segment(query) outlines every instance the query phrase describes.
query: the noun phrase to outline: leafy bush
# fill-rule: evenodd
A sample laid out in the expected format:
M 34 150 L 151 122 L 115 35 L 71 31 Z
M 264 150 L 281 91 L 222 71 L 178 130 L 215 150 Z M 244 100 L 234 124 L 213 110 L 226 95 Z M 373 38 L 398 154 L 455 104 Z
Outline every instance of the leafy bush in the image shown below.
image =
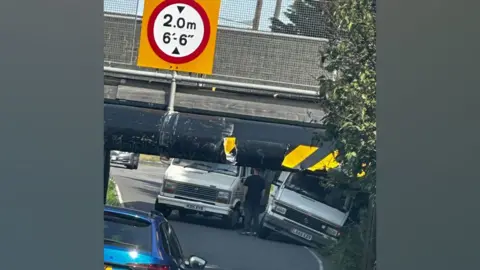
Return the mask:
M 376 0 L 337 0 L 331 1 L 326 11 L 329 21 L 328 25 L 330 29 L 328 45 L 323 50 L 322 63 L 329 76 L 321 76 L 320 81 L 321 106 L 326 112 L 324 123 L 327 129 L 327 139 L 335 141 L 340 154 L 338 158 L 342 165 L 341 172 L 343 176 L 336 175 L 338 181 L 341 177 L 343 182 L 348 182 L 359 185 L 362 191 L 370 194 L 371 207 L 374 207 L 376 188 L 376 13 Z M 352 270 L 372 268 L 370 261 L 375 258 L 373 235 L 371 228 L 374 228 L 372 214 L 367 215 L 364 207 L 360 212 L 358 221 L 349 223 L 340 242 L 328 250 L 334 263 L 338 266 L 339 270 Z M 356 177 L 359 173 L 364 175 L 360 178 Z
M 112 179 L 110 179 L 109 182 L 107 192 L 107 197 L 106 204 L 112 206 L 120 206 L 120 204 L 116 190 L 115 186 L 116 186 Z

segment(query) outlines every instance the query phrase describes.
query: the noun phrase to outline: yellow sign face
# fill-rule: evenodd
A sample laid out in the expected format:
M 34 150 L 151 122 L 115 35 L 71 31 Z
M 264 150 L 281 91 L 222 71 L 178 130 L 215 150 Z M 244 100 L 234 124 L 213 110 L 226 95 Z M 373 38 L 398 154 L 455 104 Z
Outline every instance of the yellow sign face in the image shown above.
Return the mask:
M 145 0 L 137 65 L 142 67 L 171 70 L 204 74 L 211 75 L 213 70 L 214 55 L 215 51 L 217 29 L 220 6 L 220 0 Z

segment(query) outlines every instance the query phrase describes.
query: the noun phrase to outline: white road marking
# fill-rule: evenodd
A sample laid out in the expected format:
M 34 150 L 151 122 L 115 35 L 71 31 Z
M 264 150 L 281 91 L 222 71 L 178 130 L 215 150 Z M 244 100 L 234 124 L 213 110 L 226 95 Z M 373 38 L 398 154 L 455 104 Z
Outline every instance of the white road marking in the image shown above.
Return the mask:
M 124 204 L 120 190 L 118 184 L 116 182 L 112 181 L 115 185 L 115 189 L 117 194 L 117 197 L 119 202 L 122 207 L 124 206 Z
M 322 261 L 316 253 L 309 248 L 305 246 L 303 247 L 315 258 L 317 262 L 319 267 L 318 269 L 320 270 L 324 270 L 323 263 Z
M 221 269 L 219 266 L 215 265 L 213 265 L 207 264 L 205 267 L 205 269 Z

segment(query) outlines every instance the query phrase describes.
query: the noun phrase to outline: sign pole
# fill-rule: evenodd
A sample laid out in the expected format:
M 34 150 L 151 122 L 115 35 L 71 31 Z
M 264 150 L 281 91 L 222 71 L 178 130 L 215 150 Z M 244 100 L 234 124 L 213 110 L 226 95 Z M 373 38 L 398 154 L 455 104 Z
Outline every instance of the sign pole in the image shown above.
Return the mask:
M 176 91 L 176 81 L 177 71 L 174 70 L 172 73 L 171 85 L 169 97 L 168 108 L 168 113 L 172 113 L 174 112 L 174 108 Z

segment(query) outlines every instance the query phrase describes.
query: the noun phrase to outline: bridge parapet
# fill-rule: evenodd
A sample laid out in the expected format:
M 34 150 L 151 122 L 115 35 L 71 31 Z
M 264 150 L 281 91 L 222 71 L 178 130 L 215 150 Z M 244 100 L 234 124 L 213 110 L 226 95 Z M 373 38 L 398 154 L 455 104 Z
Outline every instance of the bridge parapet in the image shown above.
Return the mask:
M 214 68 L 214 74 L 210 78 L 239 82 L 307 89 L 316 89 L 318 85 L 317 78 L 323 74 L 328 74 L 319 65 L 319 50 L 327 43 L 326 39 L 299 36 L 224 27 L 218 28 Z M 148 70 L 136 66 L 140 32 L 142 25 L 141 17 L 130 15 L 122 15 L 110 13 L 105 13 L 104 48 L 104 61 L 106 66 L 117 66 L 132 69 Z

